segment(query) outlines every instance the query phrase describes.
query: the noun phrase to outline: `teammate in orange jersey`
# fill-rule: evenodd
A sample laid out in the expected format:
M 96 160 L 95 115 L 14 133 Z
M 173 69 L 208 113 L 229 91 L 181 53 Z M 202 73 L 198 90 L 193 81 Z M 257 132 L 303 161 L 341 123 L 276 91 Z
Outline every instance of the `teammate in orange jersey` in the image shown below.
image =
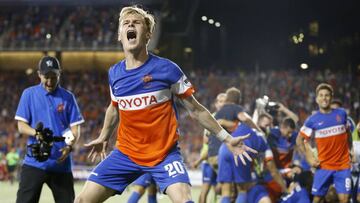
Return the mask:
M 108 107 L 105 116 L 104 125 L 99 137 L 86 145 L 92 148 L 90 156 L 94 158 L 99 155 L 104 158 L 104 144 L 118 126 L 116 149 L 92 171 L 82 191 L 74 202 L 102 202 L 114 194 L 121 194 L 126 186 L 145 173 L 150 173 L 162 192 L 167 194 L 174 203 L 192 203 L 189 178 L 177 145 L 178 139 L 176 108 L 173 100 L 176 95 L 199 123 L 212 132 L 230 148 L 235 157 L 244 156 L 251 159 L 246 151 L 254 151 L 242 143 L 247 136 L 234 138 L 223 129 L 211 115 L 207 109 L 197 102 L 193 95 L 194 91 L 193 87 L 180 68 L 170 60 L 148 53 L 147 46 L 154 29 L 154 17 L 142 9 L 134 6 L 124 8 L 120 11 L 118 40 L 122 43 L 125 59 L 111 67 L 109 71 L 109 83 L 112 102 Z
M 300 150 L 305 154 L 309 164 L 317 169 L 314 176 L 314 180 L 312 188 L 312 193 L 314 196 L 313 202 L 320 202 L 321 200 L 326 194 L 330 185 L 334 183 L 340 202 L 348 202 L 351 187 L 350 156 L 349 149 L 351 146 L 351 136 L 347 128 L 347 115 L 344 109 L 332 109 L 330 105 L 333 97 L 333 89 L 329 84 L 323 83 L 316 87 L 316 101 L 319 107 L 319 111 L 310 116 L 305 122 L 303 126 L 300 130 L 300 136 L 297 137 L 297 144 Z M 318 153 L 318 159 L 314 156 L 310 149 L 304 141 L 306 141 L 310 139 L 312 135 L 314 135 L 316 142 Z

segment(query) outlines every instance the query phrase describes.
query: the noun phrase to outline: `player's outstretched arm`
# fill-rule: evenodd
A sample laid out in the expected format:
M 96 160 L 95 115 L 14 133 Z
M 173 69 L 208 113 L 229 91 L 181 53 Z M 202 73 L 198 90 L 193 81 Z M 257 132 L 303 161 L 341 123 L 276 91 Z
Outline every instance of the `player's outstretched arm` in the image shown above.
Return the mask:
M 237 164 L 237 156 L 239 156 L 243 163 L 246 164 L 245 159 L 244 161 L 244 156 L 251 161 L 251 159 L 247 152 L 250 151 L 256 153 L 256 151 L 246 146 L 243 142 L 249 135 L 233 138 L 227 131 L 223 129 L 207 109 L 198 102 L 193 95 L 192 95 L 182 100 L 183 105 L 200 124 L 205 128 L 215 134 L 218 139 L 226 143 L 228 147 L 233 153 L 235 157 L 235 161 Z
M 270 171 L 271 175 L 274 179 L 279 185 L 281 188 L 283 193 L 288 193 L 288 189 L 287 189 L 285 180 L 283 179 L 278 170 L 275 164 L 274 160 L 270 160 L 266 162 L 266 168 Z
M 240 112 L 237 116 L 240 121 L 243 122 L 252 128 L 256 129 L 258 132 L 262 132 L 262 130 L 252 119 L 246 112 Z M 264 131 L 263 133 L 265 133 Z
M 300 152 L 305 155 L 305 157 L 308 163 L 313 167 L 317 168 L 320 164 L 320 163 L 316 157 L 314 155 L 309 145 L 309 143 L 305 143 L 305 138 L 299 134 L 298 135 L 296 140 L 296 144 Z
M 293 120 L 294 120 L 295 123 L 298 123 L 299 119 L 299 117 L 292 111 L 284 105 L 281 103 L 279 103 L 279 109 L 278 109 L 279 111 L 284 113 L 287 117 L 289 117 Z
M 105 116 L 103 127 L 100 134 L 98 138 L 84 145 L 84 146 L 89 147 L 91 147 L 91 150 L 88 156 L 88 158 L 92 160 L 90 161 L 95 161 L 96 157 L 99 156 L 103 160 L 106 156 L 106 152 L 107 142 L 113 133 L 117 126 L 119 122 L 119 115 L 117 107 L 113 106 L 111 102 L 106 111 Z

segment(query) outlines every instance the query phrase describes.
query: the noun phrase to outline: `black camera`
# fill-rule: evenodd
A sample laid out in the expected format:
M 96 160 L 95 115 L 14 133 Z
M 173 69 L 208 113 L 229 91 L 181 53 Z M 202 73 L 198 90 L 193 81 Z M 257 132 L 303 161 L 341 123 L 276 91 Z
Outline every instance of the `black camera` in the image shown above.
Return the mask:
M 46 161 L 49 157 L 51 153 L 52 145 L 53 147 L 53 142 L 59 142 L 64 141 L 64 139 L 66 138 L 53 136 L 53 132 L 48 128 L 43 128 L 43 124 L 44 123 L 40 122 L 36 125 L 35 131 L 36 129 L 36 142 L 27 146 L 28 150 L 27 151 L 27 155 L 31 157 L 34 157 L 37 161 L 42 162 Z
M 270 101 L 266 104 L 265 109 L 268 113 L 273 112 L 279 111 L 278 110 L 280 107 L 278 103 L 276 102 Z

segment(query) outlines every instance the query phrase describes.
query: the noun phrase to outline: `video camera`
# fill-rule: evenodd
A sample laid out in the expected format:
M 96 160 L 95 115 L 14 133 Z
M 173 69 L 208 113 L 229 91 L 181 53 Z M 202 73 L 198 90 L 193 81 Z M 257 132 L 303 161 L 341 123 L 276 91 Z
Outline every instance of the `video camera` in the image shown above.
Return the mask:
M 53 142 L 60 142 L 66 140 L 64 139 L 66 138 L 62 137 L 53 136 L 53 132 L 48 128 L 43 128 L 43 122 L 38 122 L 35 129 L 36 131 L 36 135 L 35 133 L 36 138 L 36 142 L 27 146 L 28 150 L 27 151 L 27 155 L 31 157 L 34 157 L 37 161 L 42 162 L 46 161 L 49 157 L 51 153 L 52 145 L 53 147 Z
M 280 106 L 277 102 L 271 101 L 270 101 L 268 96 L 266 95 L 265 95 L 261 98 L 256 99 L 256 104 L 257 108 L 262 109 L 263 109 L 268 113 L 273 113 L 277 111 L 278 111 L 278 110 Z

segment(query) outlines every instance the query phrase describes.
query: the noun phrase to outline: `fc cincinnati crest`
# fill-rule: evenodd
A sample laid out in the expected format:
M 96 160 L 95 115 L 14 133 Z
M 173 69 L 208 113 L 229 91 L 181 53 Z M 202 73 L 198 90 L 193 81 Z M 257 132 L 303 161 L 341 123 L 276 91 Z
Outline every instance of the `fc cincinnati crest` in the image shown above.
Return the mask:
M 336 118 L 337 122 L 341 123 L 339 122 L 341 122 L 341 118 L 340 115 L 336 115 Z
M 58 105 L 57 108 L 57 112 L 61 113 L 62 112 L 64 111 L 64 104 L 62 103 Z
M 146 75 L 142 78 L 143 82 L 144 88 L 149 88 L 151 85 L 151 81 L 153 80 L 152 76 L 148 74 L 149 75 Z

